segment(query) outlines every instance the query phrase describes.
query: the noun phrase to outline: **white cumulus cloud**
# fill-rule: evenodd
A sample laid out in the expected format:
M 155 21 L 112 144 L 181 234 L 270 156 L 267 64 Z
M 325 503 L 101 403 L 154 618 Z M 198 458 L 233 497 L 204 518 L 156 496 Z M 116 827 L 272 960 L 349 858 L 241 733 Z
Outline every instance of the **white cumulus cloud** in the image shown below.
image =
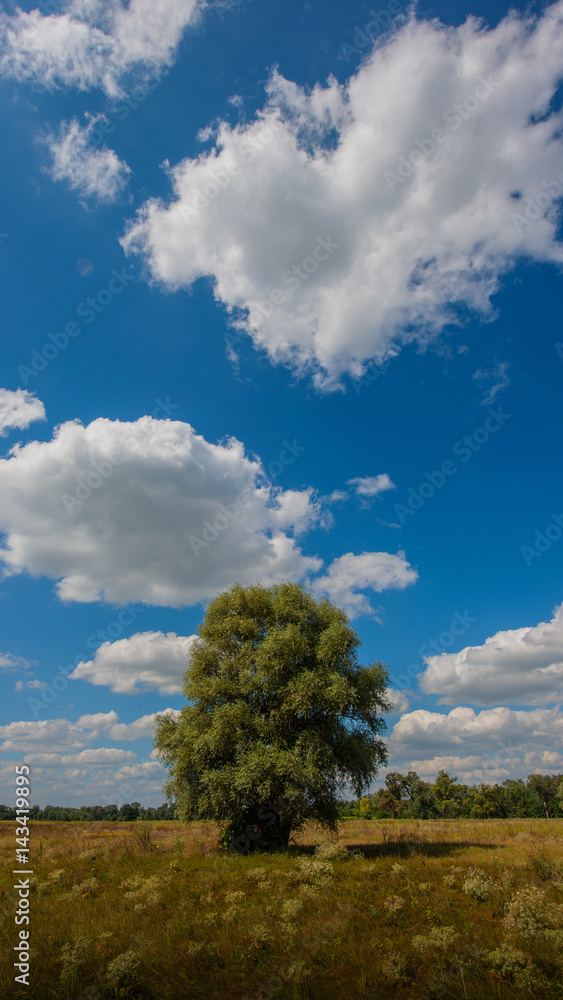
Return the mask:
M 70 679 L 80 679 L 96 685 L 106 686 L 116 693 L 136 694 L 142 691 L 153 690 L 169 695 L 181 693 L 183 677 L 187 669 L 187 662 L 196 636 L 179 636 L 174 633 L 152 632 L 142 632 L 114 642 L 105 642 L 97 650 L 93 660 L 79 663 Z
M 71 188 L 78 191 L 82 196 L 95 198 L 99 201 L 108 203 L 115 200 L 127 183 L 131 172 L 127 164 L 119 159 L 115 152 L 105 146 L 99 149 L 90 144 L 90 138 L 96 119 L 91 119 L 87 126 L 82 127 L 76 118 L 61 124 L 58 136 L 50 135 L 47 142 L 52 159 L 50 174 L 55 181 L 67 181 Z
M 269 82 L 267 103 L 252 122 L 232 126 L 224 121 L 215 128 L 215 146 L 168 169 L 172 200 L 149 199 L 131 223 L 122 241 L 126 252 L 140 254 L 154 280 L 171 289 L 189 288 L 199 277 L 211 279 L 216 299 L 226 307 L 236 330 L 246 334 L 275 361 L 315 371 L 318 384 L 334 386 L 344 371 L 359 375 L 367 361 L 396 355 L 399 344 L 414 340 L 425 343 L 470 311 L 486 319 L 494 316 L 491 300 L 506 273 L 520 259 L 562 263 L 563 249 L 556 237 L 563 180 L 563 114 L 549 106 L 563 74 L 563 0 L 536 18 L 511 13 L 490 31 L 473 17 L 457 28 L 413 19 L 371 55 L 344 86 L 332 79 L 308 91 L 274 73 Z
M 0 528 L 8 538 L 1 554 L 8 573 L 24 571 L 58 580 L 57 590 L 61 599 L 90 602 L 102 599 L 119 603 L 141 601 L 154 605 L 177 606 L 202 602 L 236 582 L 269 582 L 300 578 L 321 568 L 320 559 L 304 556 L 290 533 L 292 516 L 299 531 L 318 520 L 318 508 L 307 493 L 298 503 L 294 491 L 288 497 L 267 482 L 261 462 L 247 458 L 242 443 L 232 438 L 221 444 L 210 444 L 187 423 L 143 417 L 132 424 L 100 418 L 85 426 L 73 421 L 57 427 L 52 440 L 14 447 L 9 458 L 0 461 Z
M 392 770 L 414 770 L 423 777 L 432 777 L 441 769 L 458 776 L 461 781 L 470 782 L 482 781 L 491 782 L 523 777 L 532 772 L 560 770 L 563 763 L 563 717 L 558 708 L 550 709 L 515 710 L 507 707 L 497 707 L 476 712 L 473 708 L 457 706 L 447 714 L 420 709 L 403 715 L 395 725 L 388 741 Z
M 55 3 L 55 13 L 44 15 L 37 9 L 25 12 L 18 8 L 13 15 L 2 13 L 0 17 L 0 74 L 21 81 L 27 81 L 51 89 L 61 86 L 87 90 L 97 87 L 114 97 L 123 93 L 131 79 L 158 77 L 162 70 L 172 64 L 181 38 L 186 28 L 197 21 L 200 8 L 199 0 L 99 0 L 65 0 L 60 5 Z
M 446 653 L 425 658 L 426 669 L 419 679 L 421 689 L 427 694 L 440 695 L 440 704 L 453 704 L 464 701 L 481 706 L 490 706 L 503 702 L 541 706 L 563 701 L 563 604 L 555 609 L 552 620 L 529 627 L 500 631 L 488 638 L 483 645 L 466 647 L 457 653 Z
M 168 715 L 177 716 L 180 712 L 171 708 L 156 713 L 148 714 L 130 723 L 120 723 L 117 713 L 113 711 L 80 716 L 74 723 L 64 718 L 47 720 L 29 721 L 16 721 L 0 727 L 0 750 L 5 752 L 32 753 L 52 753 L 66 755 L 87 749 L 90 744 L 99 739 L 132 742 L 144 738 L 151 738 L 154 731 L 154 723 L 157 716 Z
M 0 389 L 0 438 L 6 435 L 11 428 L 24 429 L 34 422 L 45 420 L 46 416 L 44 404 L 29 391 L 21 389 L 14 390 Z
M 7 537 L 1 554 L 5 576 L 25 571 L 54 579 L 61 600 L 87 602 L 102 600 L 125 604 L 136 600 L 150 605 L 179 607 L 203 602 L 237 582 L 270 584 L 287 580 L 304 580 L 321 571 L 322 559 L 304 553 L 295 539 L 314 527 L 329 527 L 333 517 L 312 488 L 286 491 L 269 483 L 260 459 L 249 459 L 241 442 L 233 438 L 211 445 L 187 423 L 144 417 L 129 423 L 100 418 L 85 426 L 76 421 L 59 425 L 50 441 L 13 446 L 9 458 L 0 459 L 0 529 Z M 356 590 L 402 588 L 417 578 L 403 556 L 379 552 L 343 556 L 328 567 L 327 574 L 314 582 L 313 587 L 345 605 L 352 614 L 371 612 L 368 600 Z M 122 656 L 115 684 L 126 684 L 127 659 L 141 650 L 126 639 L 100 651 L 97 658 L 81 668 L 90 679 L 109 670 L 111 656 Z M 285 441 L 281 455 L 302 451 L 296 441 Z M 158 679 L 148 654 L 146 684 Z
M 313 590 L 319 594 L 326 594 L 331 601 L 348 612 L 351 616 L 370 615 L 375 613 L 368 599 L 361 591 L 368 589 L 378 592 L 393 589 L 402 589 L 418 580 L 418 572 L 407 562 L 404 552 L 400 551 L 397 555 L 384 552 L 366 552 L 359 555 L 348 553 L 334 560 L 327 569 L 327 574 L 315 579 L 312 584 Z

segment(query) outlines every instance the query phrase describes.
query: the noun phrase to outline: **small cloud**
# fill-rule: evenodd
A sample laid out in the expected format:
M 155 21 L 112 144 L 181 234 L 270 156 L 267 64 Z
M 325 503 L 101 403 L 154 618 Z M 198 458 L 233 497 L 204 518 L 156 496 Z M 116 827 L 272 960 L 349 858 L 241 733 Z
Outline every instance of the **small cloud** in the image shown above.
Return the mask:
M 355 487 L 356 495 L 367 497 L 374 497 L 387 490 L 396 489 L 395 485 L 387 474 L 385 473 L 374 477 L 358 477 L 348 480 L 346 484 Z
M 482 385 L 484 392 L 478 403 L 484 406 L 490 406 L 500 393 L 512 383 L 507 374 L 509 366 L 508 362 L 493 362 L 492 364 L 475 372 L 472 378 Z
M 395 555 L 384 552 L 366 552 L 359 555 L 348 553 L 334 560 L 327 569 L 326 574 L 313 580 L 311 587 L 316 594 L 325 594 L 338 606 L 342 608 L 353 618 L 363 615 L 377 616 L 378 609 L 374 609 L 365 595 L 361 591 L 368 589 L 379 593 L 385 590 L 402 589 L 416 582 L 419 573 L 408 563 L 402 550 Z
M 14 655 L 9 653 L 0 653 L 0 670 L 3 670 L 7 672 L 21 672 L 22 670 L 26 670 L 36 661 L 29 661 L 23 657 Z
M 46 420 L 45 405 L 29 391 L 21 389 L 14 390 L 0 389 L 0 437 L 5 436 L 10 428 L 25 429 L 33 422 Z
M 106 146 L 99 149 L 92 145 L 90 140 L 98 118 L 92 116 L 87 125 L 82 128 L 76 118 L 61 124 L 58 136 L 51 135 L 45 140 L 49 148 L 53 161 L 49 173 L 55 181 L 68 181 L 70 187 L 86 197 L 95 197 L 99 202 L 114 202 L 128 182 L 131 171 L 128 165 L 119 159 L 115 152 Z

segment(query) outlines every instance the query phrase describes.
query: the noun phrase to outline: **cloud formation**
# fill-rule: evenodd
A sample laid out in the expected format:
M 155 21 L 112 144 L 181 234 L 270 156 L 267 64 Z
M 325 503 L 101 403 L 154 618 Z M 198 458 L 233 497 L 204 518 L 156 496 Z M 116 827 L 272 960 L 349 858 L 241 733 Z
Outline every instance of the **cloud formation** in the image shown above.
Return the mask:
M 21 389 L 14 390 L 0 389 L 0 437 L 4 437 L 12 428 L 25 429 L 33 422 L 46 420 L 45 405 L 29 391 Z
M 81 127 L 77 119 L 61 124 L 58 136 L 50 135 L 47 142 L 52 158 L 50 174 L 55 181 L 67 181 L 70 187 L 88 198 L 95 198 L 101 202 L 109 203 L 115 200 L 128 182 L 131 171 L 127 164 L 119 159 L 115 152 L 106 146 L 98 149 L 91 145 L 90 138 L 96 122 L 94 117 L 86 127 Z
M 312 590 L 318 594 L 326 594 L 333 603 L 347 611 L 353 617 L 376 614 L 367 597 L 360 592 L 367 589 L 377 592 L 393 589 L 402 589 L 418 580 L 418 573 L 407 561 L 404 552 L 399 551 L 397 555 L 384 552 L 366 552 L 359 555 L 348 553 L 334 560 L 328 568 L 326 575 L 316 578 L 312 583 Z
M 165 715 L 179 715 L 178 711 L 169 708 L 162 711 L 144 716 L 128 724 L 120 723 L 117 713 L 113 711 L 80 716 L 75 723 L 63 718 L 57 719 L 33 721 L 16 721 L 0 727 L 0 751 L 23 753 L 52 753 L 64 755 L 81 751 L 97 740 L 104 739 L 130 742 L 143 738 L 152 738 L 156 716 Z
M 242 443 L 232 438 L 221 444 L 210 444 L 187 423 L 143 417 L 132 424 L 100 418 L 85 426 L 69 421 L 56 429 L 52 440 L 14 447 L 9 458 L 0 461 L 0 527 L 8 537 L 1 555 L 8 573 L 26 571 L 58 580 L 57 591 L 62 600 L 127 602 L 140 600 L 148 604 L 174 607 L 203 602 L 234 583 L 302 578 L 321 567 L 320 559 L 304 556 L 291 535 L 292 517 L 299 531 L 316 523 L 320 512 L 308 492 L 298 501 L 267 482 L 261 462 L 247 458 Z
M 37 9 L 25 12 L 18 8 L 14 15 L 0 14 L 0 74 L 20 81 L 29 81 L 46 88 L 67 87 L 80 90 L 101 89 L 109 96 L 116 97 L 126 93 L 129 83 L 150 77 L 158 77 L 162 70 L 172 64 L 179 43 L 186 27 L 196 22 L 200 8 L 198 0 L 103 0 L 70 0 L 62 3 L 53 2 L 55 13 L 44 15 Z
M 347 485 L 353 486 L 357 495 L 365 497 L 374 497 L 387 490 L 396 489 L 395 485 L 390 478 L 388 474 L 384 473 L 374 477 L 357 477 L 347 481 Z
M 115 693 L 134 695 L 143 691 L 156 690 L 163 695 L 181 694 L 182 683 L 191 649 L 197 636 L 179 636 L 172 632 L 165 634 L 159 631 L 138 633 L 115 642 L 105 642 L 97 650 L 93 660 L 79 663 L 70 677 L 74 680 L 79 679 L 98 685 L 108 686 Z
M 532 772 L 559 769 L 563 766 L 563 717 L 558 708 L 523 711 L 499 707 L 476 712 L 471 708 L 458 706 L 446 714 L 424 710 L 417 710 L 403 715 L 395 725 L 388 741 L 392 769 L 415 770 L 422 776 L 433 776 L 441 769 L 457 775 L 464 781 L 501 781 L 507 778 L 517 778 Z
M 523 704 L 544 706 L 563 701 L 563 604 L 555 609 L 552 620 L 534 626 L 497 632 L 482 645 L 466 647 L 457 653 L 446 653 L 425 658 L 426 669 L 419 679 L 421 690 L 426 694 L 440 695 L 439 704 L 454 704 L 463 701 L 482 706 L 489 706 L 501 703 Z
M 312 488 L 285 491 L 271 484 L 259 459 L 249 459 L 241 442 L 233 438 L 211 445 L 187 423 L 144 417 L 129 423 L 100 418 L 85 427 L 77 421 L 61 424 L 50 441 L 14 446 L 8 459 L 0 459 L 0 530 L 6 534 L 5 548 L 0 551 L 5 576 L 22 572 L 54 578 L 59 597 L 64 601 L 129 603 L 135 601 L 152 605 L 177 607 L 204 602 L 236 582 L 272 584 L 284 580 L 304 580 L 322 569 L 322 559 L 304 554 L 295 539 L 315 527 L 328 527 L 333 517 Z M 402 588 L 417 578 L 402 554 L 364 553 L 358 557 L 350 553 L 333 562 L 324 576 L 314 581 L 314 590 L 326 593 L 354 614 L 371 613 L 369 602 L 357 590 Z M 109 675 L 111 657 L 120 657 L 114 683 L 126 686 L 128 656 L 140 654 L 140 648 L 126 639 L 100 650 L 96 658 L 80 668 L 89 679 Z M 280 461 L 298 460 L 301 446 L 284 440 Z M 157 681 L 161 675 L 153 672 L 148 655 L 146 683 Z M 166 638 L 168 655 L 174 642 L 189 643 L 187 637 Z M 165 673 L 162 690 L 168 692 Z
M 267 102 L 254 121 L 233 126 L 223 121 L 214 129 L 215 143 L 211 150 L 167 168 L 173 191 L 172 200 L 149 199 L 131 223 L 122 241 L 126 252 L 139 254 L 153 279 L 171 289 L 189 288 L 198 278 L 208 277 L 237 330 L 250 335 L 256 347 L 297 370 L 313 369 L 318 384 L 334 387 L 343 371 L 358 375 L 368 360 L 389 357 L 402 342 L 426 343 L 470 311 L 488 320 L 494 316 L 492 297 L 518 258 L 561 263 L 563 248 L 557 238 L 559 195 L 563 189 L 561 112 L 549 107 L 563 73 L 563 0 L 535 19 L 511 13 L 490 31 L 473 17 L 457 28 L 413 19 L 373 53 L 344 86 L 333 79 L 308 91 L 274 73 L 269 81 Z

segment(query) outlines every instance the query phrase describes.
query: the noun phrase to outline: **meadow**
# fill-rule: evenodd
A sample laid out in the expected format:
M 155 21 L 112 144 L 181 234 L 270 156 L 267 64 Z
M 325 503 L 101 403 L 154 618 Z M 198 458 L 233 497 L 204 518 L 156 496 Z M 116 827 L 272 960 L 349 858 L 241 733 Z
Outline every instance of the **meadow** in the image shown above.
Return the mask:
M 32 881 L 30 918 L 31 970 L 29 987 L 14 983 L 13 948 L 17 940 L 13 821 L 0 823 L 1 937 L 3 958 L 0 982 L 1 1000 L 24 997 L 59 1000 L 213 1000 L 228 1000 L 398 998 L 481 1000 L 520 998 L 563 998 L 563 820 L 395 820 L 342 822 L 334 838 L 314 825 L 305 828 L 285 853 L 232 855 L 217 848 L 217 828 L 211 823 L 59 823 L 40 821 L 31 823 Z

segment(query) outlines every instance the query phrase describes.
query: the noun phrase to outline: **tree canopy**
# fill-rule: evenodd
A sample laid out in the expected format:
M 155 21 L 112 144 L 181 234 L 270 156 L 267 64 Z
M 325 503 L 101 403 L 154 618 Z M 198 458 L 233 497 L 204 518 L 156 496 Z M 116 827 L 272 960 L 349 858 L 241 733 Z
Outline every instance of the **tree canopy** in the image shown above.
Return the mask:
M 386 697 L 388 674 L 385 664 L 359 665 L 356 652 L 361 643 L 346 614 L 326 599 L 317 600 L 301 586 L 290 582 L 269 587 L 236 585 L 210 602 L 190 657 L 183 690 L 188 702 L 177 718 L 162 716 L 156 720 L 155 746 L 169 774 L 165 792 L 176 804 L 180 818 L 185 820 L 208 816 L 222 825 L 224 841 L 244 851 L 255 845 L 262 849 L 287 845 L 291 833 L 313 818 L 334 829 L 337 821 L 339 794 L 348 786 L 358 795 L 367 789 L 388 756 L 380 734 L 386 729 L 382 714 L 391 709 Z

